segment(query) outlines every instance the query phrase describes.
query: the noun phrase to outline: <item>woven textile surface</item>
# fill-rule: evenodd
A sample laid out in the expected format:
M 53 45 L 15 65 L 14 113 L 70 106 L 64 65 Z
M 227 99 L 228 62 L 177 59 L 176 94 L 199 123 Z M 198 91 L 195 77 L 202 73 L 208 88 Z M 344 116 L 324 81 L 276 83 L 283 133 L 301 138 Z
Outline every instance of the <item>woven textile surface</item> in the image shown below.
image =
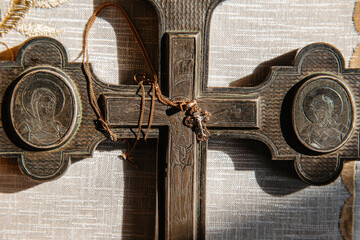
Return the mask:
M 342 239 L 338 226 L 340 212 L 349 195 L 346 189 L 340 180 L 327 186 L 321 187 L 310 187 L 293 177 L 286 165 L 271 162 L 268 150 L 263 144 L 250 140 L 230 140 L 220 138 L 211 140 L 210 147 L 207 174 L 207 239 Z
M 35 183 L 22 176 L 17 169 L 16 162 L 10 159 L 0 159 L 0 239 L 153 239 L 155 232 L 156 174 L 156 158 L 157 140 L 151 140 L 137 146 L 133 156 L 142 168 L 139 172 L 118 158 L 126 148 L 126 144 L 107 141 L 100 144 L 93 157 L 74 162 L 62 178 L 46 183 Z M 319 187 L 310 187 L 300 181 L 282 164 L 271 162 L 267 148 L 259 142 L 233 139 L 214 138 L 209 141 L 207 164 L 206 239 L 342 239 L 339 227 L 340 211 L 350 194 L 340 179 L 327 186 Z M 340 49 L 348 63 L 359 40 L 352 21 L 355 0 L 302 1 L 288 0 L 229 0 L 217 7 L 212 18 L 210 37 L 209 87 L 228 87 L 251 74 L 258 65 L 313 42 L 328 42 Z M 90 61 L 93 65 L 95 74 L 104 82 L 115 84 L 133 84 L 132 75 L 147 69 L 129 29 L 115 10 L 107 10 L 96 21 L 89 35 Z M 67 49 L 70 61 L 81 61 L 75 57 L 81 52 L 83 31 L 86 22 L 93 12 L 105 0 L 69 0 L 55 8 L 31 8 L 23 20 L 28 23 L 37 23 L 58 29 L 61 33 L 56 37 Z M 151 4 L 141 0 L 120 0 L 139 30 L 155 66 L 159 68 L 158 24 L 159 20 Z M 12 47 L 20 44 L 29 38 L 13 29 L 1 39 Z M 360 185 L 356 183 L 354 239 L 360 239 L 360 227 L 357 219 L 360 215 L 360 203 L 359 199 Z M 2 16 L 6 10 L 10 0 L 1 0 L 0 7 Z

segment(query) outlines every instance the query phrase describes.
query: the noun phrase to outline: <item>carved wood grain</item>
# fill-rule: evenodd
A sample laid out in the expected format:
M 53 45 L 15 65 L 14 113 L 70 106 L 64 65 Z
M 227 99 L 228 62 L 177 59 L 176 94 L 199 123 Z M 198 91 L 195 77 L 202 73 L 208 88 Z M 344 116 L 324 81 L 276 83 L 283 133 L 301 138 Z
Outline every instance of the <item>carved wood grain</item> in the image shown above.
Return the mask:
M 322 184 L 334 180 L 341 170 L 343 159 L 339 161 L 338 154 L 346 160 L 358 159 L 358 139 L 353 135 L 341 151 L 320 155 L 312 155 L 288 141 L 282 120 L 288 120 L 282 113 L 294 87 L 303 81 L 304 76 L 319 72 L 340 76 L 349 84 L 351 89 L 357 89 L 360 78 L 360 70 L 345 69 L 343 58 L 337 50 L 325 44 L 313 45 L 302 50 L 297 56 L 294 66 L 282 67 L 274 67 L 266 81 L 257 87 L 241 88 L 208 88 L 206 84 L 208 52 L 209 27 L 212 10 L 223 0 L 170 0 L 149 0 L 158 11 L 160 16 L 160 35 L 166 46 L 164 53 L 161 80 L 162 88 L 167 90 L 167 96 L 173 100 L 187 100 L 198 99 L 199 106 L 215 114 L 209 124 L 219 134 L 256 139 L 265 143 L 269 148 L 274 160 L 294 160 L 301 176 L 309 177 L 316 184 Z M 185 113 L 168 111 L 167 107 L 157 104 L 154 122 L 154 126 L 167 130 L 167 141 L 165 159 L 165 171 L 164 184 L 165 196 L 164 205 L 165 211 L 164 232 L 158 235 L 167 239 L 202 239 L 205 235 L 205 195 L 206 143 L 197 143 L 193 132 L 183 124 Z M 68 64 L 65 52 L 61 44 L 50 39 L 51 45 L 35 44 L 28 49 L 21 48 L 16 63 L 3 63 L 0 67 L 0 77 L 5 80 L 0 82 L 0 96 L 6 95 L 5 91 L 16 77 L 27 67 L 52 63 L 54 67 L 60 68 L 73 79 L 80 94 L 82 105 L 82 114 L 81 123 L 74 137 L 67 144 L 56 150 L 37 154 L 23 149 L 5 136 L 0 142 L 5 156 L 24 156 L 24 164 L 20 159 L 20 166 L 26 174 L 38 179 L 50 179 L 63 173 L 66 169 L 71 157 L 89 156 L 99 142 L 105 138 L 102 132 L 96 129 L 96 117 L 89 103 L 86 80 L 80 64 Z M 137 86 L 112 86 L 101 82 L 94 74 L 94 88 L 96 96 L 101 96 L 101 100 L 106 117 L 117 134 L 124 138 L 133 137 L 132 128 L 137 126 L 140 102 Z M 32 48 L 37 50 L 24 57 L 22 54 Z M 9 136 L 0 125 L 0 134 Z M 144 113 L 149 114 L 149 100 Z M 360 126 L 356 124 L 353 132 L 358 132 Z M 348 216 L 348 208 L 343 213 Z M 359 105 L 359 98 L 355 103 Z

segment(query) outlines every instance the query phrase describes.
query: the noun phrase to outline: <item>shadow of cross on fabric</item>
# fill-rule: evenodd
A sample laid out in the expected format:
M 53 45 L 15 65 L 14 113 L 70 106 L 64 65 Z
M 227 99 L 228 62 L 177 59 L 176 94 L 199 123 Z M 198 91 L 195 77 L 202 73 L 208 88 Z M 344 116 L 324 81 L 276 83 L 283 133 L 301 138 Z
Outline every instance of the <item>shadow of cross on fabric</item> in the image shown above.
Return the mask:
M 211 0 L 168 1 L 152 0 L 160 16 L 160 35 L 164 52 L 162 57 L 163 69 L 161 83 L 168 97 L 173 100 L 188 100 L 197 99 L 199 106 L 213 115 L 208 125 L 213 135 L 232 136 L 263 141 L 269 149 L 273 160 L 294 160 L 298 175 L 305 181 L 315 184 L 323 184 L 333 181 L 340 173 L 343 161 L 358 159 L 358 143 L 355 107 L 358 103 L 357 95 L 359 70 L 345 69 L 342 55 L 331 46 L 324 44 L 313 44 L 299 51 L 293 67 L 273 67 L 268 79 L 257 87 L 245 88 L 208 88 L 206 81 L 209 28 L 211 12 L 221 1 Z M 105 138 L 102 132 L 95 128 L 96 117 L 90 105 L 85 76 L 80 63 L 68 63 L 64 47 L 54 39 L 36 37 L 22 46 L 15 61 L 0 64 L 2 111 L 2 119 L 0 147 L 2 156 L 18 158 L 20 169 L 31 178 L 39 180 L 50 180 L 60 176 L 67 169 L 71 158 L 90 156 L 95 147 Z M 158 238 L 179 239 L 203 238 L 205 234 L 205 163 L 207 143 L 197 143 L 193 131 L 182 123 L 186 115 L 182 112 L 167 114 L 168 107 L 156 103 L 152 137 L 160 137 L 159 162 L 162 166 L 159 179 L 159 207 Z M 131 128 L 138 125 L 140 98 L 137 94 L 138 87 L 126 85 L 112 86 L 103 83 L 93 74 L 95 95 L 99 97 L 107 121 L 116 134 L 123 138 L 134 138 Z M 146 99 L 146 106 L 150 105 L 150 99 Z M 148 107 L 144 113 L 150 113 Z

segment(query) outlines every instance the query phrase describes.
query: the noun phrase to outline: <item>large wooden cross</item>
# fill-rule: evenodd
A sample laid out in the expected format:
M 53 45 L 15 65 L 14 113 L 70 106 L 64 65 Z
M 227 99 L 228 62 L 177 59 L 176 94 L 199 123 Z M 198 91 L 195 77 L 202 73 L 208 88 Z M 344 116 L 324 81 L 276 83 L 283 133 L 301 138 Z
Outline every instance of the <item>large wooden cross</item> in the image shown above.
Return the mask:
M 163 45 L 161 87 L 168 99 L 189 101 L 196 98 L 199 106 L 213 115 L 207 125 L 213 135 L 256 139 L 265 143 L 271 151 L 273 160 L 292 160 L 299 175 L 304 181 L 314 184 L 329 183 L 339 176 L 344 160 L 358 160 L 358 126 L 356 109 L 360 101 L 358 92 L 360 73 L 358 69 L 345 69 L 342 55 L 329 44 L 311 44 L 298 53 L 293 66 L 273 68 L 266 81 L 257 87 L 247 88 L 207 88 L 208 37 L 211 13 L 222 0 L 151 0 L 160 15 L 160 28 Z M 62 44 L 51 38 L 35 38 L 25 43 L 19 51 L 15 62 L 0 63 L 0 97 L 1 101 L 0 155 L 4 157 L 17 157 L 20 168 L 25 175 L 40 181 L 55 179 L 63 174 L 73 158 L 90 156 L 98 143 L 106 138 L 97 124 L 95 114 L 89 102 L 87 79 L 80 63 L 68 63 L 66 52 Z M 205 235 L 205 208 L 206 154 L 207 143 L 197 141 L 194 132 L 184 124 L 185 113 L 174 111 L 159 103 L 155 103 L 154 130 L 149 137 L 160 137 L 158 191 L 158 237 L 169 239 L 202 239 Z M 140 102 L 137 86 L 112 86 L 102 83 L 95 75 L 94 90 L 106 119 L 116 134 L 123 138 L 134 138 L 133 130 L 138 125 Z M 148 97 L 146 106 L 151 105 Z M 148 106 L 144 113 L 150 113 Z

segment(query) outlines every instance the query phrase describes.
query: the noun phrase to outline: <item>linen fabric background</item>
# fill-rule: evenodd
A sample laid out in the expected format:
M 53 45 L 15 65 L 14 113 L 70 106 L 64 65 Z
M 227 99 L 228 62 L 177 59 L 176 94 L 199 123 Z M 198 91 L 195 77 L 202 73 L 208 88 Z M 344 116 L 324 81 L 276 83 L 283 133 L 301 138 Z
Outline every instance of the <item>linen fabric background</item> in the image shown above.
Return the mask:
M 156 175 L 156 158 L 157 140 L 151 140 L 147 143 L 140 143 L 134 153 L 134 157 L 141 167 L 141 171 L 135 170 L 119 158 L 126 147 L 124 143 L 113 143 L 106 141 L 100 144 L 92 158 L 83 159 L 72 164 L 64 176 L 54 181 L 40 184 L 30 181 L 19 173 L 16 162 L 10 159 L 0 159 L 0 239 L 153 239 L 155 231 Z M 206 239 L 342 239 L 339 227 L 340 211 L 350 195 L 340 178 L 330 185 L 320 187 L 308 186 L 293 176 L 286 166 L 270 161 L 269 153 L 264 144 L 250 140 L 227 139 L 219 137 L 210 139 L 207 162 Z M 210 37 L 209 87 L 237 86 L 262 63 L 302 47 L 313 42 L 328 42 L 337 47 L 343 54 L 348 64 L 360 38 L 353 25 L 352 18 L 356 1 L 341 0 L 314 1 L 278 0 L 228 0 L 216 8 L 212 18 Z M 89 36 L 90 61 L 93 65 L 94 71 L 102 81 L 114 84 L 132 84 L 132 74 L 145 71 L 146 66 L 126 25 L 116 11 L 107 9 L 94 25 Z M 55 8 L 45 9 L 30 9 L 23 22 L 44 24 L 43 28 L 55 27 L 62 32 L 56 37 L 67 49 L 70 61 L 74 61 L 81 50 L 84 25 L 96 7 L 106 1 L 70 0 Z M 139 0 L 116 1 L 123 5 L 137 26 L 155 65 L 159 67 L 158 28 L 156 13 L 148 2 Z M 12 47 L 20 44 L 29 38 L 12 29 L 2 40 Z M 358 220 L 360 213 L 359 191 L 355 191 L 354 239 L 360 239 L 360 228 Z M 2 0 L 0 6 L 2 15 L 9 4 L 9 0 Z M 355 189 L 360 190 L 358 165 L 357 164 Z

